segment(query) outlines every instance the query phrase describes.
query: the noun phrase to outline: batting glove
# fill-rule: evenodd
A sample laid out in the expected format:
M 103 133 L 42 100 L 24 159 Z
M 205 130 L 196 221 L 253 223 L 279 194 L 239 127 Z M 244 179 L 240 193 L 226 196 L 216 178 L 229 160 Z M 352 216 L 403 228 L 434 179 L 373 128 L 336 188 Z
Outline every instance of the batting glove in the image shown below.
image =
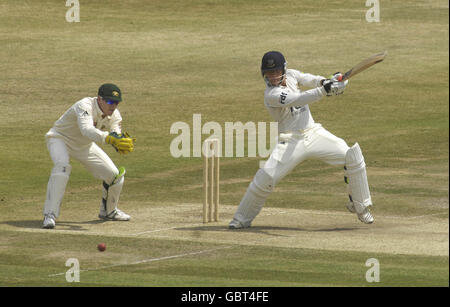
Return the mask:
M 344 81 L 345 82 L 333 81 L 333 79 L 327 79 L 323 81 L 323 88 L 325 89 L 327 97 L 328 96 L 339 95 L 343 93 L 348 82 L 348 80 Z

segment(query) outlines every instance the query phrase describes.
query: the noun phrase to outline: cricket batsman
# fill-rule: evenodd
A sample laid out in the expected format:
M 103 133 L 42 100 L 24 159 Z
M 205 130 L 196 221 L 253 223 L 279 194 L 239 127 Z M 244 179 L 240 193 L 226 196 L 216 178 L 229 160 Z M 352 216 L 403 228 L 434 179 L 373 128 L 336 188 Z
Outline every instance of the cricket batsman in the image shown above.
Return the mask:
M 267 198 L 273 190 L 276 184 L 302 162 L 308 159 L 319 159 L 331 165 L 337 165 L 344 166 L 345 176 L 349 198 L 347 208 L 351 213 L 355 213 L 361 222 L 368 224 L 373 223 L 374 219 L 368 208 L 372 203 L 367 178 L 364 158 L 357 142 L 350 148 L 344 140 L 335 136 L 313 120 L 308 104 L 319 101 L 323 96 L 330 96 L 339 95 L 343 93 L 348 81 L 340 82 L 342 74 L 337 73 L 328 79 L 323 77 L 301 72 L 293 69 L 287 69 L 287 63 L 282 53 L 275 51 L 271 51 L 264 54 L 261 66 L 261 73 L 267 86 L 264 95 L 264 103 L 272 118 L 278 122 L 279 132 L 279 140 L 264 167 L 258 170 L 241 201 L 235 214 L 229 225 L 230 230 L 250 227 L 252 222 L 261 210 Z M 305 91 L 300 90 L 299 86 L 311 88 Z
M 109 157 L 96 143 L 103 144 L 110 144 L 121 154 L 126 154 L 134 150 L 134 140 L 126 133 L 121 133 L 121 124 L 122 118 L 117 107 L 122 100 L 121 90 L 115 84 L 102 84 L 99 89 L 97 97 L 85 97 L 74 104 L 56 121 L 51 129 L 46 133 L 46 141 L 48 150 L 54 165 L 49 179 L 43 213 L 44 215 L 43 228 L 51 229 L 55 227 L 55 221 L 59 215 L 61 203 L 64 195 L 66 186 L 71 172 L 70 158 L 80 161 L 93 176 L 103 181 L 103 196 L 100 208 L 99 218 L 114 221 L 130 221 L 130 216 L 119 210 L 117 206 L 124 181 L 125 168 L 118 169 Z

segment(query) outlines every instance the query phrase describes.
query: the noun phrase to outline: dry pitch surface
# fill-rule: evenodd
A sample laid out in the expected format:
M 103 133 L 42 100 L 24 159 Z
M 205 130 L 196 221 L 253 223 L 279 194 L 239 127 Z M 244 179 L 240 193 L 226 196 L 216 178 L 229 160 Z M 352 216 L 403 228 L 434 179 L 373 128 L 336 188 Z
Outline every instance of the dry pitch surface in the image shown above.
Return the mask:
M 233 246 L 240 245 L 251 245 L 294 248 L 306 248 L 324 250 L 351 251 L 396 254 L 442 256 L 449 256 L 449 221 L 441 217 L 444 213 L 408 217 L 375 215 L 376 221 L 371 225 L 366 225 L 359 222 L 355 215 L 344 211 L 340 212 L 294 209 L 264 208 L 253 224 L 251 228 L 239 230 L 228 230 L 227 225 L 235 211 L 236 206 L 220 206 L 220 221 L 203 224 L 201 220 L 201 204 L 191 204 L 193 203 L 156 205 L 147 210 L 143 205 L 128 203 L 126 207 L 135 208 L 127 211 L 133 216 L 131 222 L 105 222 L 98 220 L 70 221 L 63 218 L 58 221 L 56 229 L 52 230 L 39 229 L 41 221 L 31 220 L 8 221 L 0 225 L 0 229 L 17 231 L 68 234 L 98 235 L 124 237 L 157 238 L 168 240 L 183 240 L 196 242 L 229 244 Z

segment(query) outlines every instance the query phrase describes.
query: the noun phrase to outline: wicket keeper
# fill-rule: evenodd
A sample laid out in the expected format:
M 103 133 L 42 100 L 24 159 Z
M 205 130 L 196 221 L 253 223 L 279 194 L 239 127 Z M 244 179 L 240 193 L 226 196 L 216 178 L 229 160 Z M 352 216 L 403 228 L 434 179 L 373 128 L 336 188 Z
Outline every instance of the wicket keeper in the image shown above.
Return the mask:
M 121 124 L 122 118 L 117 108 L 122 99 L 122 92 L 115 84 L 102 84 L 99 89 L 97 97 L 85 97 L 74 104 L 56 121 L 51 129 L 46 133 L 46 141 L 48 150 L 54 165 L 49 179 L 43 213 L 44 215 L 43 228 L 50 229 L 55 228 L 55 222 L 59 215 L 62 200 L 71 171 L 70 158 L 80 161 L 94 177 L 103 181 L 103 196 L 100 208 L 99 218 L 107 220 L 120 221 L 130 221 L 130 216 L 119 210 L 117 206 L 124 181 L 125 168 L 118 169 L 109 157 L 96 143 L 103 144 L 110 144 L 121 154 L 126 154 L 134 150 L 134 139 L 121 132 Z

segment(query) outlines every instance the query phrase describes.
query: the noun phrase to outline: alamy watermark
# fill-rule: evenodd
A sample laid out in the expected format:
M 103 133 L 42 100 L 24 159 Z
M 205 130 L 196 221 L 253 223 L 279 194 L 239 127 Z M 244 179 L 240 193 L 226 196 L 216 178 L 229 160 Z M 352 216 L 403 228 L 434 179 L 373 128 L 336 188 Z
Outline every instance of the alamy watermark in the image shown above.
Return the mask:
M 67 22 L 71 23 L 74 22 L 80 22 L 80 5 L 79 0 L 67 0 L 65 6 L 69 8 L 66 13 L 65 17 Z
M 378 0 L 366 0 L 365 6 L 370 8 L 371 9 L 367 10 L 365 17 L 367 22 L 380 22 L 380 1 Z
M 67 270 L 65 275 L 67 283 L 68 282 L 80 282 L 80 266 L 79 262 L 77 258 L 70 258 L 66 260 L 65 266 L 70 268 Z
M 367 282 L 371 283 L 376 282 L 380 282 L 380 264 L 377 258 L 368 258 L 365 264 L 367 268 L 368 266 L 369 268 L 366 272 L 366 273 L 365 277 Z
M 244 157 L 245 153 L 245 149 L 247 149 L 247 157 L 256 157 L 267 158 L 277 143 L 278 137 L 278 122 L 270 122 L 268 126 L 266 122 L 246 122 L 245 124 L 241 122 L 225 122 L 223 128 L 220 123 L 211 121 L 202 124 L 201 114 L 193 114 L 192 122 L 192 126 L 185 122 L 176 122 L 171 125 L 170 130 L 170 134 L 178 135 L 172 141 L 170 145 L 170 152 L 173 158 L 188 157 L 201 157 L 203 152 L 204 156 L 209 156 L 209 151 L 202 147 L 202 135 L 209 135 L 206 139 L 219 139 L 219 146 L 218 155 L 222 157 Z M 269 127 L 269 142 L 267 142 L 267 130 Z M 245 136 L 247 136 L 247 144 L 245 144 Z M 224 148 L 221 147 L 224 142 Z

